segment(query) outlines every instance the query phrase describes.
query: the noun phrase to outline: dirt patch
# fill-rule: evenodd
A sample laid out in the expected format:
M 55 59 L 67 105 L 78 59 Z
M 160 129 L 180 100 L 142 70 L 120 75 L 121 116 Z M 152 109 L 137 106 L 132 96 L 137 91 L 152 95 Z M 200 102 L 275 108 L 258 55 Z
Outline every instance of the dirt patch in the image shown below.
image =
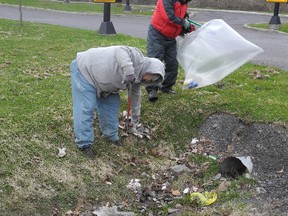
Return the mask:
M 251 156 L 253 164 L 252 176 L 258 180 L 259 184 L 257 187 L 258 191 L 256 197 L 248 201 L 253 207 L 251 214 L 258 215 L 288 215 L 288 196 L 288 186 L 287 182 L 288 176 L 288 150 L 287 146 L 288 142 L 288 131 L 285 127 L 272 124 L 252 123 L 246 123 L 240 119 L 230 114 L 212 114 L 200 128 L 199 135 L 202 139 L 206 139 L 211 141 L 213 145 L 213 153 L 222 158 L 229 156 Z

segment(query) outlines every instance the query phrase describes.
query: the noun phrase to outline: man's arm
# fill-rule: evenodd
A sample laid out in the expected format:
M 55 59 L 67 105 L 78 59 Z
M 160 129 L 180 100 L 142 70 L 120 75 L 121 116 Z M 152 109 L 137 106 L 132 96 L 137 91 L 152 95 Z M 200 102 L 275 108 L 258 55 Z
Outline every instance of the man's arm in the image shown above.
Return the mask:
M 140 120 L 141 101 L 141 83 L 133 83 L 131 87 L 132 87 L 131 92 L 131 112 L 132 122 L 135 123 L 139 122 Z
M 133 63 L 129 54 L 129 50 L 128 48 L 123 46 L 124 47 L 117 47 L 115 53 L 115 58 L 117 62 L 120 66 L 123 72 L 124 76 L 130 75 L 134 75 L 134 70 Z
M 180 17 L 175 16 L 175 12 L 174 8 L 175 0 L 161 0 L 163 1 L 163 5 L 166 17 L 167 16 L 169 20 L 170 21 L 176 24 L 183 26 L 185 22 L 183 18 L 182 20 Z

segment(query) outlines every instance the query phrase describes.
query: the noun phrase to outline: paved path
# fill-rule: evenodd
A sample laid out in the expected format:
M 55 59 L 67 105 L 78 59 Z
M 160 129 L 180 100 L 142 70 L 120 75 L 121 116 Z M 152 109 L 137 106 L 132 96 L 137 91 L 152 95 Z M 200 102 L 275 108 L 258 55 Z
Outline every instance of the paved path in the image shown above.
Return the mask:
M 269 23 L 272 14 L 253 13 L 229 11 L 201 10 L 196 10 L 191 10 L 194 14 L 193 20 L 200 22 L 206 22 L 212 19 L 222 19 L 237 31 L 241 35 L 248 40 L 262 48 L 265 51 L 252 60 L 253 63 L 270 66 L 276 66 L 288 72 L 288 35 L 270 31 L 258 31 L 250 29 L 244 27 L 245 24 L 254 23 Z M 92 30 L 98 30 L 103 19 L 103 14 L 89 13 L 76 13 L 60 12 L 49 10 L 42 10 L 24 7 L 23 10 L 23 20 L 49 24 L 66 26 L 76 28 Z M 150 20 L 150 16 L 120 15 L 111 15 L 111 21 L 112 21 L 117 33 L 125 34 L 140 38 L 146 38 L 147 30 Z M 14 6 L 0 5 L 0 18 L 19 19 L 19 8 Z M 288 16 L 281 16 L 281 22 L 288 22 Z

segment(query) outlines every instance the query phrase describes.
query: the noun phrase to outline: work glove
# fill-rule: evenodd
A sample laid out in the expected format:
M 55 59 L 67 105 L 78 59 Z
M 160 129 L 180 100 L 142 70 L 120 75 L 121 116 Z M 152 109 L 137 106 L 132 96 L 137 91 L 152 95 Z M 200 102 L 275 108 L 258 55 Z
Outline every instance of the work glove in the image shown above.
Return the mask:
M 195 26 L 192 24 L 191 23 L 188 29 L 189 32 L 192 32 L 196 30 Z
M 188 33 L 195 31 L 196 29 L 194 25 L 190 23 L 188 28 L 186 30 L 183 25 L 182 31 L 180 35 L 183 36 Z
M 189 83 L 188 87 L 189 89 L 194 88 L 198 86 L 198 83 L 194 81 L 193 81 Z
M 186 19 L 184 19 L 185 22 L 183 27 L 185 28 L 183 29 L 188 29 L 190 26 L 190 22 Z
M 150 134 L 150 130 L 146 127 L 145 127 L 140 123 L 136 123 L 138 124 L 133 124 L 133 126 L 128 129 L 128 133 L 132 134 L 139 138 L 141 138 L 141 139 L 145 137 L 149 139 L 150 139 L 149 132 Z
M 134 74 L 129 74 L 131 75 L 125 75 L 124 77 L 123 84 L 126 85 L 131 83 L 132 84 L 135 80 L 136 79 Z

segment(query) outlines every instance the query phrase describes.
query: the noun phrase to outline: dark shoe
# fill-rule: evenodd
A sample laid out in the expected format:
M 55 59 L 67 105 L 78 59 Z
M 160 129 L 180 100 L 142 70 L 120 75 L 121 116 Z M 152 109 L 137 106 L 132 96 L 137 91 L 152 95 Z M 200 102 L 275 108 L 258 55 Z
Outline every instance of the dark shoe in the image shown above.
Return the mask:
M 94 151 L 92 149 L 92 145 L 88 146 L 90 147 L 85 147 L 80 149 L 86 157 L 92 159 L 92 160 L 96 159 L 96 155 Z
M 118 141 L 113 141 L 112 143 L 117 146 L 122 146 L 122 144 L 120 140 L 116 140 Z
M 168 89 L 161 89 L 162 92 L 168 94 L 176 94 L 176 91 L 175 91 L 170 88 L 166 88 Z
M 157 92 L 154 90 L 153 90 L 149 92 L 148 95 L 148 100 L 151 102 L 156 102 L 158 99 Z

